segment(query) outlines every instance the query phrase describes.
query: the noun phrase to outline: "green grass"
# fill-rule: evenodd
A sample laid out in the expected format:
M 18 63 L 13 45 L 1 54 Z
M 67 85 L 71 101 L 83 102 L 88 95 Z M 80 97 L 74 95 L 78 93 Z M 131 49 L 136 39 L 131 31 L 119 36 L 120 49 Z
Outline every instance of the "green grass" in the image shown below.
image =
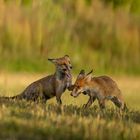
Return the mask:
M 120 114 L 117 110 L 111 109 L 107 109 L 103 114 L 96 106 L 85 110 L 79 107 L 71 105 L 66 105 L 61 107 L 61 108 L 56 105 L 50 104 L 45 106 L 40 104 L 28 103 L 24 101 L 20 102 L 14 101 L 8 102 L 0 102 L 0 113 L 1 111 L 0 120 L 0 139 L 33 139 L 37 140 L 44 139 L 55 139 L 59 140 L 66 139 L 98 139 L 119 140 L 123 139 L 132 140 L 136 140 L 140 138 L 140 133 L 139 135 L 140 127 L 140 111 L 130 111 L 126 113 Z
M 10 71 L 30 71 L 41 72 L 50 69 L 49 65 L 47 65 L 47 57 L 59 57 L 67 54 L 70 56 L 75 72 L 79 71 L 83 67 L 87 69 L 96 68 L 97 71 L 115 73 L 140 74 L 139 60 L 140 60 L 139 30 L 140 22 L 139 18 L 140 12 L 140 4 L 139 0 L 70 0 L 72 1 L 64 0 L 11 0 L 0 0 L 0 57 L 1 55 L 0 64 L 0 69 Z
M 81 139 L 100 140 L 104 139 L 111 140 L 136 140 L 140 139 L 140 102 L 139 104 L 140 96 L 139 94 L 140 90 L 140 77 L 117 77 L 119 78 L 113 77 L 118 84 L 123 93 L 124 99 L 130 111 L 121 113 L 111 102 L 107 102 L 107 108 L 102 112 L 99 107 L 96 101 L 91 107 L 86 110 L 82 109 L 82 105 L 86 103 L 88 99 L 88 97 L 82 94 L 76 98 L 71 97 L 68 91 L 62 95 L 62 100 L 63 104 L 60 108 L 56 103 L 56 98 L 51 99 L 44 105 L 39 103 L 37 104 L 32 102 L 22 101 L 0 101 L 0 140 L 10 139 L 11 140 L 30 140 L 32 139 L 37 140 L 44 139 L 51 140 L 76 139 L 83 140 Z M 17 73 L 9 73 L 1 72 L 0 77 L 0 96 L 11 96 L 15 95 L 19 93 L 30 83 L 44 76 L 39 74 Z

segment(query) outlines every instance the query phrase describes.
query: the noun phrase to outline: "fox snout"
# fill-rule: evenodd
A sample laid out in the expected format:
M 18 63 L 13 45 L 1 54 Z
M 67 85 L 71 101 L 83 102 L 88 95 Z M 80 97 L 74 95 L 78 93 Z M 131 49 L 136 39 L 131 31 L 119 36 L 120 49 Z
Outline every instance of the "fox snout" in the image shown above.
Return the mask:
M 70 95 L 74 97 L 77 97 L 79 95 L 77 93 L 73 92 L 72 91 Z
M 75 94 L 71 94 L 73 93 L 69 94 L 73 97 L 77 97 L 77 95 Z

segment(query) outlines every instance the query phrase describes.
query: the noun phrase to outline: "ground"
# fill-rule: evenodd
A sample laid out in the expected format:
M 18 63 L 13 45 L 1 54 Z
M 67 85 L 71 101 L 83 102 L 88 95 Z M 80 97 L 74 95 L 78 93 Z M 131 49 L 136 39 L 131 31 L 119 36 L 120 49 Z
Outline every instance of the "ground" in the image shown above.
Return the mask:
M 126 139 L 129 140 L 136 140 L 140 139 L 140 93 L 140 77 L 112 76 L 118 84 L 124 96 L 124 99 L 129 109 L 129 111 L 121 113 L 115 107 L 112 103 L 108 102 L 106 110 L 102 112 L 96 102 L 89 109 L 85 110 L 82 109 L 82 105 L 88 101 L 88 97 L 84 95 L 80 95 L 79 97 L 75 98 L 71 97 L 68 91 L 62 96 L 63 106 L 59 107 L 56 103 L 55 98 L 52 99 L 45 105 L 27 102 L 25 101 L 0 101 L 0 140 L 14 140 L 21 139 L 19 140 L 32 139 L 36 140 L 45 139 L 49 140 L 58 139 L 56 140 L 63 139 L 95 139 L 103 140 L 101 139 L 114 140 Z M 43 76 L 39 74 L 29 74 L 25 73 L 19 74 L 13 74 L 1 72 L 0 77 L 0 96 L 10 96 L 15 95 L 19 93 L 29 84 L 35 80 Z

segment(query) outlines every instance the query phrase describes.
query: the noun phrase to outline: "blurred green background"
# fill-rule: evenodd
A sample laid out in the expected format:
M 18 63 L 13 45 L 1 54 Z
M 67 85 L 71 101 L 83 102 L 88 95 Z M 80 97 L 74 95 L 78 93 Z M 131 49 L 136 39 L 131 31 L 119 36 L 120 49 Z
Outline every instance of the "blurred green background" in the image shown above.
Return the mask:
M 132 74 L 136 75 L 140 74 L 140 0 L 0 0 L 0 71 L 45 72 L 51 72 L 53 67 L 47 60 L 48 57 L 59 57 L 68 54 L 71 58 L 74 69 L 73 70 L 77 73 L 82 68 L 88 69 L 88 70 L 93 68 L 97 73 L 126 74 Z

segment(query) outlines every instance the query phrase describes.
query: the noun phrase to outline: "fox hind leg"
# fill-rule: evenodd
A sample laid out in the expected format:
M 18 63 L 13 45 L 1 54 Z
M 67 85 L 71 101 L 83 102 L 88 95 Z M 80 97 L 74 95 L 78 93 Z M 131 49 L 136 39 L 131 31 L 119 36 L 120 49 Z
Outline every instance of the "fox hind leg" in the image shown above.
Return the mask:
M 101 99 L 103 100 L 98 100 L 99 105 L 101 109 L 105 109 L 105 99 Z
M 111 99 L 112 102 L 118 107 L 122 110 L 123 110 L 127 109 L 126 105 L 122 100 L 115 96 L 114 95 Z

